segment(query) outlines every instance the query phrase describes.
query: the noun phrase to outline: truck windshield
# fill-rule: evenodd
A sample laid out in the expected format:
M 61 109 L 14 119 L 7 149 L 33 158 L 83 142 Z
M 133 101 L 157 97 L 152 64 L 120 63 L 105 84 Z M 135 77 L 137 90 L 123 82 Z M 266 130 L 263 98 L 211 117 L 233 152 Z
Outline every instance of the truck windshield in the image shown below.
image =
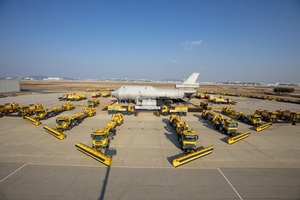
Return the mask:
M 228 123 L 228 127 L 237 127 L 237 124 L 235 123 Z
M 56 123 L 59 125 L 61 125 L 67 121 L 63 120 L 58 120 L 57 118 Z
M 105 139 L 107 137 L 104 135 L 93 135 L 93 139 L 97 141 L 101 141 Z
M 261 118 L 259 117 L 253 117 L 253 119 L 259 121 L 257 120 L 261 120 Z
M 189 141 L 196 141 L 196 135 L 184 135 L 184 140 Z
M 35 115 L 40 115 L 44 113 L 44 112 L 40 110 L 35 112 L 37 114 Z

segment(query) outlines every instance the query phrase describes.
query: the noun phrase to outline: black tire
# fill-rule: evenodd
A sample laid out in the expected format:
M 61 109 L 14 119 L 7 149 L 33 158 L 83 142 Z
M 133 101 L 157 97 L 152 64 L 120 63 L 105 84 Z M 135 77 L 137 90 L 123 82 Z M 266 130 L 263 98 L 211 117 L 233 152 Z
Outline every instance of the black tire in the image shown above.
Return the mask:
M 114 128 L 113 128 L 109 131 L 115 134 L 116 133 L 116 129 Z
M 163 114 L 163 116 L 167 116 L 168 114 L 169 113 L 165 112 L 161 114 Z

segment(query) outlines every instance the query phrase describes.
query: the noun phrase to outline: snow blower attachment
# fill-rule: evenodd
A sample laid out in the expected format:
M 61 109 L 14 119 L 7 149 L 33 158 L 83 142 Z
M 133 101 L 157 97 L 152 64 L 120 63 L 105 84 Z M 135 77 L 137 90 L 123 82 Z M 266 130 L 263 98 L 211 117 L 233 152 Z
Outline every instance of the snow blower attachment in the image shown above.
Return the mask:
M 188 152 L 184 155 L 177 158 L 173 159 L 172 163 L 174 167 L 178 167 L 179 166 L 187 163 L 191 161 L 195 160 L 199 158 L 207 155 L 211 153 L 214 148 L 214 146 L 208 146 L 208 147 L 192 150 Z
M 256 127 L 255 130 L 258 132 L 264 130 L 268 128 L 272 125 L 272 122 L 267 122 L 269 123 L 266 123 Z
M 40 121 L 30 117 L 26 116 L 24 116 L 24 119 L 32 124 L 36 126 L 40 125 L 42 123 Z
M 83 144 L 76 141 L 75 146 L 78 148 L 76 149 L 87 155 L 104 164 L 107 166 L 111 166 L 112 162 L 112 158 L 109 156 L 104 154 L 100 151 Z
M 66 135 L 59 131 L 48 126 L 44 126 L 45 131 L 52 135 L 60 140 L 63 140 L 66 136 Z
M 250 131 L 246 131 L 246 132 L 241 133 L 229 138 L 227 141 L 227 143 L 231 145 L 232 144 L 248 137 L 249 137 Z

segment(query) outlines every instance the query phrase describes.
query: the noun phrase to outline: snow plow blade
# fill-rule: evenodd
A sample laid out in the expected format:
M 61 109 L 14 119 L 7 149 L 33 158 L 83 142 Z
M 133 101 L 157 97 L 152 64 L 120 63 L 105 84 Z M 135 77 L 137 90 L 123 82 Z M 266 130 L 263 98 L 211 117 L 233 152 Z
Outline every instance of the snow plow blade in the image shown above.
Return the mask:
M 101 152 L 86 145 L 78 142 L 76 142 L 75 145 L 78 148 L 76 149 L 87 155 L 102 163 L 107 166 L 111 166 L 112 162 L 112 158 L 109 156 L 102 153 Z
M 255 128 L 257 129 L 254 129 L 258 132 L 264 130 L 268 128 L 272 125 L 272 122 L 268 122 L 270 123 L 266 123 L 261 125 Z
M 184 155 L 177 158 L 173 159 L 172 163 L 174 167 L 177 167 L 181 165 L 185 164 L 189 162 L 197 159 L 206 155 L 210 154 L 214 148 L 214 146 L 210 146 L 203 148 L 194 150 L 193 152 L 190 152 Z
M 249 137 L 250 131 L 246 131 L 246 132 L 241 133 L 235 136 L 231 137 L 227 140 L 227 143 L 231 145 L 232 144 L 248 137 Z
M 37 126 L 41 124 L 41 122 L 30 117 L 26 116 L 24 116 L 24 119 L 26 119 L 26 121 L 31 122 L 29 123 L 33 124 Z
M 52 128 L 48 126 L 46 126 L 42 127 L 46 130 L 45 131 L 57 138 L 61 140 L 63 140 L 66 136 L 66 135 L 60 132 L 55 129 Z

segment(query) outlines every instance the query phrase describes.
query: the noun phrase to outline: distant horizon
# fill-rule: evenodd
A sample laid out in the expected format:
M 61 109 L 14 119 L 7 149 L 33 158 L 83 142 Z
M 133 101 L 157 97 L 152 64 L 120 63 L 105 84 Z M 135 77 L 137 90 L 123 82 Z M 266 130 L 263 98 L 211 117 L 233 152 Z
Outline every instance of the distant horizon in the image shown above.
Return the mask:
M 143 82 L 149 82 L 147 81 L 154 82 L 175 82 L 173 83 L 179 82 L 183 82 L 183 79 L 168 78 L 159 80 L 145 79 L 129 79 L 125 80 L 124 78 L 111 77 L 107 77 L 95 79 L 78 79 L 70 77 L 58 77 L 46 76 L 32 75 L 34 76 L 16 77 L 11 76 L 5 77 L 0 77 L 0 79 L 5 79 L 10 78 L 14 79 L 15 78 L 20 78 L 24 80 L 26 78 L 32 78 L 35 80 L 43 80 L 41 79 L 37 79 L 33 77 L 43 77 L 43 79 L 46 78 L 60 78 L 63 80 L 51 80 L 54 81 L 67 81 L 71 80 L 78 81 L 87 81 L 91 80 L 98 81 L 104 81 L 109 80 L 119 82 L 132 82 L 136 81 Z M 238 84 L 259 84 L 272 86 L 277 84 L 275 83 L 283 84 L 294 84 L 299 85 L 300 83 L 300 82 L 276 82 L 276 83 L 259 82 L 237 81 L 232 80 L 228 81 L 198 81 L 199 77 L 196 82 L 199 83 L 205 84 L 206 83 L 219 83 Z M 45 80 L 48 81 L 52 81 L 50 80 Z

